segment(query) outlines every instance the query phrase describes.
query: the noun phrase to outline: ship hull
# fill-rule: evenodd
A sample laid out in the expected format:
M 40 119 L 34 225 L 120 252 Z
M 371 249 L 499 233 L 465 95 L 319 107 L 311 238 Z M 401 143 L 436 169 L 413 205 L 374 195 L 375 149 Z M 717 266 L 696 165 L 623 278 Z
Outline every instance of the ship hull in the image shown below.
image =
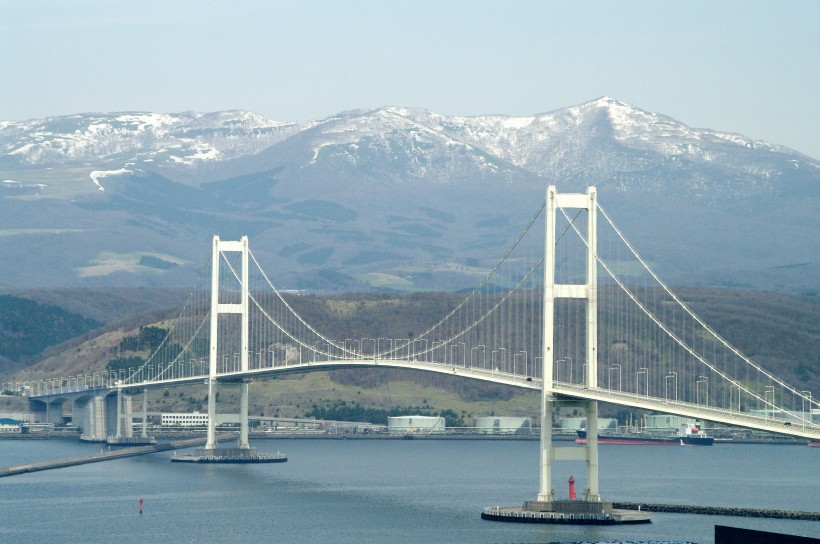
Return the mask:
M 637 445 L 651 445 L 684 446 L 692 445 L 701 446 L 712 446 L 715 438 L 702 436 L 670 437 L 655 437 L 641 436 L 619 435 L 598 435 L 598 444 Z M 585 431 L 577 431 L 578 437 L 575 442 L 579 444 L 586 444 L 587 440 Z

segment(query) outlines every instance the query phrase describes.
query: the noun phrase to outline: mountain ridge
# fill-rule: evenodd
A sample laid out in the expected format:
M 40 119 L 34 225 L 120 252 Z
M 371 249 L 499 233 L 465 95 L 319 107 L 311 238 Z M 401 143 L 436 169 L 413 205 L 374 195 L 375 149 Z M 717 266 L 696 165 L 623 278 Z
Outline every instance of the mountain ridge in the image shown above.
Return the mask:
M 74 115 L 0 124 L 0 252 L 21 266 L 0 271 L 0 289 L 45 286 L 141 285 L 172 286 L 191 281 L 192 265 L 213 234 L 229 237 L 252 234 L 263 258 L 284 273 L 281 281 L 292 288 L 360 290 L 369 288 L 464 289 L 471 279 L 447 273 L 457 265 L 492 267 L 492 248 L 503 251 L 542 200 L 547 184 L 556 184 L 561 192 L 576 192 L 595 184 L 601 201 L 639 248 L 646 248 L 672 280 L 719 286 L 734 285 L 807 292 L 820 290 L 820 274 L 806 274 L 804 270 L 820 270 L 820 162 L 785 147 L 710 129 L 694 129 L 665 115 L 646 111 L 607 96 L 585 103 L 531 116 L 446 116 L 424 109 L 393 106 L 345 111 L 321 120 L 294 122 L 273 121 L 246 111 L 170 114 L 129 112 Z

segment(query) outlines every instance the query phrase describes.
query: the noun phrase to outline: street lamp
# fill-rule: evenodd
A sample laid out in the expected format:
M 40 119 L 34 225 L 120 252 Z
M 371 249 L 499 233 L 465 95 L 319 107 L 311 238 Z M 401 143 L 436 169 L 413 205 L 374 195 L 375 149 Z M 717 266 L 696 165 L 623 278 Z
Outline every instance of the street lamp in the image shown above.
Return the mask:
M 696 404 L 700 405 L 699 398 L 699 386 L 701 383 L 704 384 L 705 392 L 705 403 L 708 407 L 708 377 L 700 376 L 696 383 Z
M 668 390 L 667 386 L 668 384 L 668 380 L 671 379 L 675 381 L 673 381 L 674 387 L 674 400 L 676 401 L 678 400 L 677 385 L 677 372 L 671 371 L 665 376 L 664 381 L 664 391 L 667 398 L 669 398 Z
M 618 377 L 618 392 L 622 391 L 621 383 L 621 371 L 622 369 L 621 364 L 612 364 L 609 369 L 609 374 L 608 376 L 610 383 L 609 389 L 612 389 L 611 384 L 611 374 L 617 367 Z
M 801 391 L 801 418 L 803 422 L 802 428 L 805 430 L 806 417 L 805 404 L 807 399 L 809 402 L 809 407 L 808 418 L 810 423 L 813 422 L 811 412 L 812 408 L 811 407 L 812 402 L 811 399 L 812 395 L 811 391 Z
M 644 367 L 640 367 L 636 374 L 636 395 L 639 394 L 638 380 L 638 376 L 642 373 L 645 377 L 645 395 L 649 397 L 648 390 L 648 368 Z
M 730 402 L 729 409 L 732 410 L 734 403 L 734 390 L 738 390 L 737 399 L 737 411 L 740 412 L 740 401 L 741 389 L 740 385 L 730 385 Z
M 765 386 L 764 397 L 764 403 L 768 404 L 769 407 L 771 407 L 771 413 L 773 418 L 774 416 L 775 386 L 769 385 Z M 768 415 L 770 411 L 767 407 L 766 409 L 766 419 L 768 419 Z M 769 404 L 768 398 L 770 392 L 771 394 L 771 401 Z
M 447 363 L 443 360 L 446 358 L 446 347 L 444 348 L 445 350 L 444 356 L 441 361 L 437 360 L 438 354 L 442 346 L 446 346 L 445 342 L 438 340 L 434 340 L 431 345 L 431 362 L 435 364 L 440 363 Z
M 478 345 L 471 348 L 471 358 L 470 356 L 471 367 L 476 368 L 484 368 L 486 360 L 485 353 L 486 347 L 483 345 Z M 479 348 L 482 350 L 483 360 L 480 366 L 477 365 L 478 356 L 477 358 Z
M 532 372 L 530 371 L 528 359 L 528 352 L 525 350 L 523 350 L 519 353 L 523 356 L 523 360 L 524 374 L 527 376 L 532 376 Z

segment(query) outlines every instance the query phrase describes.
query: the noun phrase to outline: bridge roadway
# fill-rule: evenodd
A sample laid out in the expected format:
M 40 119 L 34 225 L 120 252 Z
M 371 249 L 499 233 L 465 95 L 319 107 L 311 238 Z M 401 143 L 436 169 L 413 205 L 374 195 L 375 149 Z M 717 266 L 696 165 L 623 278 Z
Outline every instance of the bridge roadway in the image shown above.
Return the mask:
M 716 407 L 701 405 L 577 384 L 554 381 L 552 391 L 559 398 L 600 401 L 624 406 L 656 411 L 756 430 L 820 441 L 820 426 L 787 425 L 776 419 Z M 363 358 L 359 359 L 341 359 L 307 362 L 285 365 L 219 373 L 216 378 L 220 383 L 240 382 L 257 377 L 262 377 L 350 368 L 369 368 L 378 367 L 426 371 L 473 379 L 541 392 L 542 383 L 540 378 L 491 370 L 416 360 Z M 151 389 L 184 385 L 207 383 L 208 375 L 195 376 L 128 383 L 123 384 L 123 389 Z M 76 390 L 71 392 L 45 391 L 34 393 L 31 397 L 63 396 L 67 393 L 81 392 Z M 106 388 L 89 388 L 86 392 L 101 391 Z M 111 392 L 117 388 L 108 388 Z

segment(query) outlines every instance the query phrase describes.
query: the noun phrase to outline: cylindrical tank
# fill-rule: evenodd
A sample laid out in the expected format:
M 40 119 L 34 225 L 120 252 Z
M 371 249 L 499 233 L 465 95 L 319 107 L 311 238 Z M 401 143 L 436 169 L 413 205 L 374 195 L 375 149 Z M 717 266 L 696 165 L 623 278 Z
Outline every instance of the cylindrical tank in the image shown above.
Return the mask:
M 410 416 L 402 416 L 388 417 L 388 432 L 391 434 L 440 434 L 445 432 L 445 421 L 443 417 L 435 416 L 408 415 Z
M 504 434 L 527 433 L 531 432 L 531 421 L 529 418 L 517 417 L 501 417 L 488 416 L 475 418 L 474 425 L 477 433 L 494 434 Z

